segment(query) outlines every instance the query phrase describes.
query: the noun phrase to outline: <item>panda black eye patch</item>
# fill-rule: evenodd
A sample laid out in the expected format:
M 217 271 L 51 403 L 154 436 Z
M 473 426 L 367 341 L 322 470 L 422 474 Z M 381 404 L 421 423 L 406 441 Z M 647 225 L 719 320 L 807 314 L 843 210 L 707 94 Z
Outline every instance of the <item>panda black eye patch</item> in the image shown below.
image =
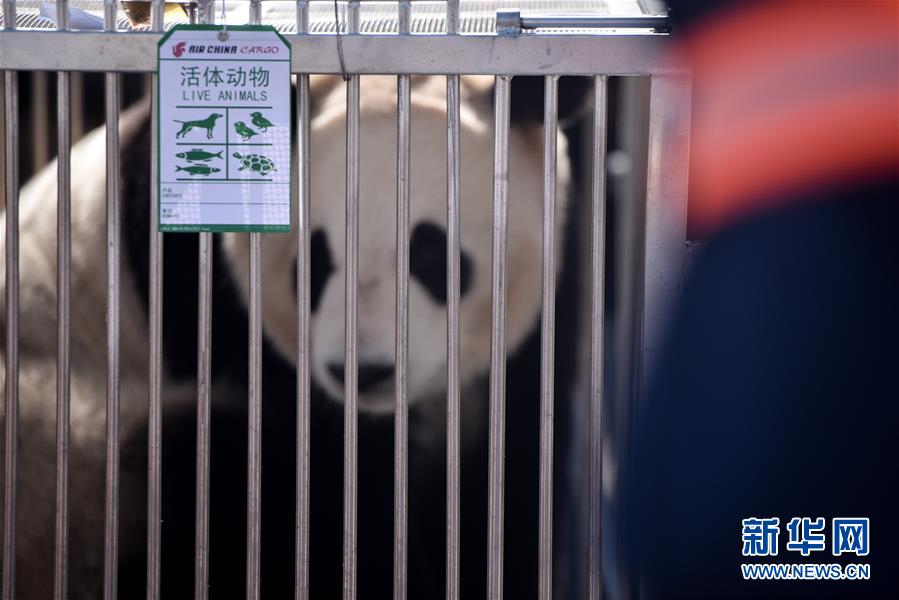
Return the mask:
M 443 229 L 437 225 L 429 222 L 421 222 L 415 226 L 411 234 L 410 251 L 410 273 L 426 290 L 433 300 L 445 304 L 447 300 L 447 238 Z M 460 262 L 460 295 L 464 296 L 470 287 L 472 272 L 472 261 L 466 252 L 462 251 Z
M 311 311 L 315 312 L 319 305 L 328 279 L 335 269 L 331 253 L 328 244 L 327 235 L 324 230 L 318 229 L 312 233 L 310 241 L 310 293 Z M 294 269 L 294 286 L 296 290 L 296 269 Z

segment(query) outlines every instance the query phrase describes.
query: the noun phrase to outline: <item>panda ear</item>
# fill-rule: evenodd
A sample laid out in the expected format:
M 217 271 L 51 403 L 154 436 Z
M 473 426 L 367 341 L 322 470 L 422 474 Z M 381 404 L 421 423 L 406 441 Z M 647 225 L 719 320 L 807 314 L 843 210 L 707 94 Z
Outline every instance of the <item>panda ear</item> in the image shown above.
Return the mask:
M 338 85 L 342 79 L 338 76 L 334 75 L 310 75 L 309 89 L 310 93 L 310 117 L 313 118 L 318 114 L 325 99 Z M 291 96 L 291 114 L 296 116 L 296 104 L 297 98 L 296 89 L 294 85 Z
M 517 124 L 529 124 L 538 125 L 543 123 L 545 78 L 541 76 L 514 76 L 512 80 L 512 92 L 510 104 L 511 122 Z M 588 100 L 592 82 L 590 77 L 569 76 L 560 78 L 558 86 L 559 118 L 561 122 L 579 117 L 589 111 Z M 488 113 L 493 111 L 494 76 L 465 76 L 464 80 L 463 95 L 466 100 L 474 104 L 481 104 L 480 108 Z
M 310 112 L 312 117 L 318 114 L 324 100 L 338 85 L 341 81 L 341 77 L 336 75 L 310 75 Z

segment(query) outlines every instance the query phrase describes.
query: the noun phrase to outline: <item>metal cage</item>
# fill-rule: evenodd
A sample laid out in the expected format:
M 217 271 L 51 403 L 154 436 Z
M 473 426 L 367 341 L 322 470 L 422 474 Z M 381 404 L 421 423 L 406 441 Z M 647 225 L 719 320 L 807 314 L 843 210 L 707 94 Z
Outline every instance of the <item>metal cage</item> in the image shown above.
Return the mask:
M 447 193 L 449 302 L 448 304 L 447 598 L 458 598 L 459 540 L 459 75 L 495 75 L 493 303 L 489 425 L 488 598 L 502 598 L 504 439 L 504 343 L 509 104 L 513 76 L 536 75 L 545 77 L 539 589 L 541 598 L 554 597 L 552 474 L 553 461 L 554 226 L 557 109 L 559 76 L 591 76 L 594 83 L 593 115 L 583 154 L 590 174 L 580 212 L 589 233 L 584 249 L 586 281 L 590 284 L 582 304 L 590 329 L 578 343 L 583 356 L 581 392 L 571 399 L 582 425 L 576 432 L 576 468 L 587 473 L 585 494 L 571 504 L 584 507 L 582 543 L 572 541 L 573 555 L 566 558 L 585 597 L 600 598 L 615 543 L 600 524 L 614 502 L 603 498 L 603 453 L 624 454 L 642 379 L 651 364 L 664 318 L 664 299 L 678 286 L 686 255 L 686 173 L 665 160 L 669 153 L 682 151 L 689 142 L 683 117 L 689 114 L 689 75 L 669 67 L 667 17 L 654 0 L 331 2 L 228 1 L 227 23 L 271 23 L 290 40 L 296 78 L 296 171 L 293 179 L 299 214 L 299 256 L 309 256 L 309 74 L 346 74 L 347 82 L 347 291 L 343 598 L 356 598 L 357 439 L 355 293 L 358 249 L 359 79 L 370 74 L 397 74 L 398 80 L 398 248 L 408 248 L 410 75 L 447 76 Z M 105 598 L 116 598 L 120 266 L 119 106 L 122 73 L 148 74 L 155 87 L 156 44 L 171 21 L 163 22 L 163 1 L 150 1 L 151 23 L 136 27 L 119 17 L 117 2 L 57 0 L 57 22 L 42 17 L 39 1 L 3 0 L 0 69 L 3 74 L 3 206 L 6 206 L 6 343 L 3 484 L 2 599 L 15 598 L 19 286 L 18 196 L 23 124 L 19 121 L 19 79 L 27 71 L 45 83 L 34 86 L 34 102 L 46 101 L 46 74 L 56 72 L 58 150 L 57 598 L 65 597 L 68 444 L 69 444 L 71 143 L 83 130 L 78 78 L 87 71 L 105 74 L 108 245 L 107 326 Z M 147 598 L 159 598 L 161 317 L 162 246 L 155 209 L 150 214 L 149 398 L 149 468 Z M 199 432 L 195 598 L 206 598 L 212 233 L 200 234 L 198 420 L 207 428 Z M 250 439 L 248 522 L 247 597 L 259 597 L 261 338 L 259 233 L 250 234 Z M 397 256 L 396 398 L 394 598 L 405 598 L 408 411 L 404 383 L 408 357 L 408 256 Z M 309 363 L 298 363 L 298 462 L 296 598 L 308 598 Z M 612 322 L 604 312 L 606 231 L 615 228 L 620 311 Z M 191 4 L 182 21 L 215 22 L 219 6 L 209 0 Z M 618 128 L 619 147 L 612 159 L 631 158 L 633 169 L 610 167 L 607 187 L 607 129 Z M 309 346 L 309 305 L 298 301 L 300 358 Z M 77 4 L 97 23 L 76 31 L 67 10 Z M 298 299 L 308 298 L 309 266 L 300 261 Z M 614 123 L 607 122 L 611 77 L 619 106 Z M 606 223 L 607 188 L 618 198 L 615 221 Z M 615 409 L 609 407 L 604 379 L 613 377 Z M 51 153 L 46 142 L 35 142 L 36 163 Z M 617 359 L 605 357 L 605 345 L 611 344 Z M 149 148 L 155 166 L 157 144 Z

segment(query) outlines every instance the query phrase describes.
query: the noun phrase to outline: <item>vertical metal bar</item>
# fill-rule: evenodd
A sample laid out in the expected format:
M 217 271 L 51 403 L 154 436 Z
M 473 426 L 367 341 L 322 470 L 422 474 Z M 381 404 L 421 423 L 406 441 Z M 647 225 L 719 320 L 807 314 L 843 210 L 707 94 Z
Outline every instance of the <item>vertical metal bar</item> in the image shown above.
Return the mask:
M 57 325 L 58 331 L 57 356 L 56 504 L 55 571 L 54 596 L 55 600 L 64 600 L 67 596 L 68 532 L 68 471 L 70 408 L 70 326 L 71 178 L 70 162 L 71 156 L 71 101 L 70 72 L 58 72 L 57 77 L 57 169 Z M 68 0 L 56 0 L 58 30 L 63 31 L 69 28 Z
M 119 470 L 119 299 L 120 295 L 119 266 L 121 228 L 120 215 L 119 112 L 120 108 L 119 87 L 119 74 L 109 72 L 105 75 L 107 215 L 107 357 L 106 454 L 105 535 L 104 558 L 104 599 L 111 600 L 117 598 Z M 106 31 L 115 31 L 117 4 L 114 0 L 106 0 L 104 4 L 104 25 Z
M 309 453 L 310 437 L 310 311 L 311 307 L 310 276 L 310 186 L 311 167 L 310 160 L 310 101 L 309 74 L 302 73 L 297 75 L 297 112 L 298 134 L 297 143 L 298 165 L 297 171 L 298 193 L 298 220 L 297 303 L 298 308 L 297 415 L 297 455 L 296 560 L 295 571 L 296 575 L 295 600 L 309 600 L 309 506 L 310 458 Z M 302 34 L 308 32 L 309 12 L 309 1 L 303 0 L 297 2 L 297 33 Z
M 199 237 L 198 270 L 199 281 L 198 294 L 197 368 L 197 424 L 196 475 L 194 594 L 195 600 L 205 600 L 208 596 L 209 486 L 211 401 L 210 397 L 211 379 L 212 305 L 213 234 L 208 232 L 200 232 Z M 213 19 L 212 2 L 205 2 L 206 9 L 199 11 L 201 23 L 211 23 Z
M 446 31 L 449 34 L 457 34 L 459 31 L 460 9 L 460 0 L 447 0 Z
M 156 184 L 158 177 L 158 73 L 152 73 L 150 77 L 151 95 L 150 199 L 149 214 L 150 225 L 149 240 L 149 366 L 148 429 L 147 569 L 147 600 L 159 600 L 160 596 L 161 486 L 161 392 L 162 370 L 162 340 L 163 234 L 158 231 L 158 188 Z M 158 33 L 163 29 L 163 0 L 151 0 L 151 30 Z
M 4 71 L 5 133 L 6 255 L 6 370 L 4 444 L 4 479 L 2 585 L 2 600 L 14 600 L 15 594 L 16 472 L 16 455 L 18 436 L 18 326 L 19 281 L 18 152 L 18 80 L 16 71 Z M 15 0 L 4 0 L 4 30 L 15 29 L 16 17 Z
M 555 227 L 558 97 L 558 76 L 547 76 L 545 80 L 544 119 L 544 189 L 542 289 L 541 357 L 540 451 L 539 524 L 539 546 L 538 559 L 539 599 L 548 600 L 552 598 L 552 574 L 553 466 L 554 387 L 555 327 Z
M 344 528 L 343 551 L 343 600 L 355 600 L 356 595 L 357 529 L 357 486 L 358 450 L 357 427 L 358 423 L 357 304 L 357 288 L 359 213 L 359 146 L 360 80 L 358 75 L 351 75 L 347 82 L 346 161 L 346 225 L 345 257 L 346 263 L 345 294 L 345 345 L 344 468 Z M 350 0 L 347 5 L 348 34 L 356 34 L 359 30 L 360 1 Z
M 460 593 L 460 496 L 461 492 L 460 415 L 460 271 L 460 104 L 460 79 L 458 75 L 449 75 L 446 82 L 447 122 L 447 234 L 448 254 L 447 277 L 448 294 L 447 303 L 447 504 L 446 527 L 447 558 L 446 563 L 446 600 L 458 600 Z M 458 34 L 459 0 L 450 0 L 447 5 L 447 35 Z
M 493 211 L 492 292 L 490 395 L 489 436 L 488 505 L 488 600 L 498 600 L 502 599 L 503 577 L 504 486 L 505 408 L 506 342 L 505 338 L 507 287 L 506 280 L 507 204 L 509 178 L 508 159 L 511 85 L 511 76 L 497 76 L 495 86 L 495 128 Z
M 309 446 L 310 424 L 310 358 L 309 354 L 310 338 L 310 188 L 310 103 L 309 74 L 297 74 L 297 112 L 298 134 L 297 144 L 298 164 L 297 174 L 298 188 L 298 241 L 297 284 L 298 328 L 297 394 L 298 399 L 297 416 L 297 460 L 296 575 L 295 600 L 307 600 L 309 596 L 309 495 L 310 467 Z M 303 0 L 297 2 L 297 32 L 301 34 L 308 32 L 309 12 L 309 1 Z
M 588 591 L 590 600 L 600 600 L 602 596 L 602 548 L 601 525 L 602 503 L 602 419 L 603 397 L 604 286 L 605 236 L 605 200 L 606 192 L 605 169 L 607 146 L 606 138 L 607 120 L 607 76 L 595 76 L 595 95 L 593 142 L 594 153 L 592 196 L 592 242 L 591 246 L 592 274 L 590 401 L 591 409 L 589 491 L 589 568 Z
M 211 234 L 201 235 L 199 249 L 198 327 L 197 348 L 198 373 L 197 392 L 197 420 L 195 538 L 195 584 L 194 595 L 196 600 L 205 600 L 208 595 L 209 479 L 210 451 L 210 423 L 211 411 L 210 394 L 211 372 L 211 343 L 212 251 L 212 243 Z
M 248 600 L 258 600 L 260 592 L 261 509 L 261 435 L 262 431 L 261 378 L 262 354 L 261 277 L 262 233 L 253 232 L 249 234 L 250 254 L 250 282 L 249 381 L 248 466 L 247 525 L 247 591 L 246 596 Z M 250 23 L 258 25 L 261 21 L 261 0 L 251 0 L 249 15 Z
M 609 240 L 611 254 L 614 258 L 613 272 L 618 274 L 611 288 L 615 295 L 611 302 L 617 309 L 607 317 L 607 352 L 613 352 L 611 376 L 612 386 L 608 386 L 604 401 L 605 415 L 614 417 L 603 421 L 603 444 L 617 465 L 628 464 L 636 420 L 638 380 L 642 341 L 643 302 L 649 109 L 651 77 L 620 77 L 610 89 L 620 109 L 609 127 L 615 130 L 614 137 L 617 141 L 615 151 L 624 160 L 612 168 L 614 161 L 610 155 L 607 179 L 609 220 L 606 228 L 616 233 Z M 614 537 L 607 534 L 607 554 L 603 567 L 607 572 L 627 574 L 621 577 L 607 578 L 607 594 L 617 597 L 631 597 L 637 595 L 639 588 L 638 576 L 624 558 L 628 553 L 621 551 L 630 542 L 619 535 Z M 629 502 L 618 487 L 618 492 L 604 498 L 606 514 L 613 514 Z M 585 417 L 586 430 L 589 437 L 589 418 Z M 584 444 L 585 454 L 590 452 L 588 444 Z M 582 569 L 586 581 L 589 569 Z
M 250 233 L 250 298 L 249 373 L 248 474 L 247 507 L 248 514 L 247 577 L 247 599 L 258 599 L 260 587 L 260 569 L 261 464 L 261 233 Z
M 688 180 L 689 126 L 691 115 L 691 92 L 689 75 L 671 75 L 652 76 L 651 81 L 648 150 L 644 276 L 643 283 L 642 350 L 638 398 L 642 395 L 647 377 L 651 372 L 668 317 L 667 310 L 682 281 L 683 266 L 686 259 L 686 221 Z
M 6 134 L 5 125 L 5 118 L 0 118 L 0 165 L 5 165 L 6 157 L 5 138 Z M 5 108 L 5 78 L 0 75 L 0 115 L 4 115 L 6 111 Z M 6 205 L 6 194 L 5 185 L 0 185 L 0 209 L 4 209 Z
M 396 390 L 395 436 L 394 511 L 394 600 L 405 600 L 407 593 L 407 542 L 408 478 L 408 412 L 407 379 L 409 318 L 409 260 L 411 128 L 411 77 L 407 74 L 398 76 L 397 108 L 397 229 L 396 233 L 397 255 L 395 386 Z M 399 35 L 410 34 L 411 18 L 411 1 L 400 1 L 398 17 Z

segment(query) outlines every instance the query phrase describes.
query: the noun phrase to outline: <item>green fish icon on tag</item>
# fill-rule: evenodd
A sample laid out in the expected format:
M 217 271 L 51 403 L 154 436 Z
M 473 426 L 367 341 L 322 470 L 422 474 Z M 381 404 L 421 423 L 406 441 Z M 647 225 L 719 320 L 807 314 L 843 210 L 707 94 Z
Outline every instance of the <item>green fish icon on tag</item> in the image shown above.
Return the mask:
M 215 153 L 204 151 L 205 150 L 195 148 L 189 151 L 177 153 L 175 157 L 194 162 L 200 161 L 204 162 L 209 161 L 214 158 L 223 158 L 222 151 Z
M 192 175 L 202 175 L 207 176 L 211 174 L 219 172 L 220 170 L 219 168 L 202 165 L 191 165 L 186 167 L 180 166 L 176 166 L 176 171 L 184 171 Z

